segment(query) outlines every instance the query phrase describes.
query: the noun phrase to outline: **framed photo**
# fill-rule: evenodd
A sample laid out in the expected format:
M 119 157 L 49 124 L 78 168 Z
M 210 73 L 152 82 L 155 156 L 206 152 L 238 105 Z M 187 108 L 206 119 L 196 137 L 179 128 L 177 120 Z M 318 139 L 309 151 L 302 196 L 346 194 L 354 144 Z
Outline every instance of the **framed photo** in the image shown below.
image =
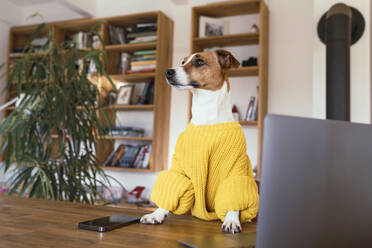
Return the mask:
M 201 16 L 199 22 L 199 37 L 218 36 L 229 34 L 229 22 L 230 21 L 217 18 L 213 18 L 209 17 Z
M 130 101 L 133 90 L 133 85 L 124 85 L 126 86 L 122 86 L 119 88 L 118 95 L 116 100 L 116 104 L 121 105 L 126 105 L 130 104 Z

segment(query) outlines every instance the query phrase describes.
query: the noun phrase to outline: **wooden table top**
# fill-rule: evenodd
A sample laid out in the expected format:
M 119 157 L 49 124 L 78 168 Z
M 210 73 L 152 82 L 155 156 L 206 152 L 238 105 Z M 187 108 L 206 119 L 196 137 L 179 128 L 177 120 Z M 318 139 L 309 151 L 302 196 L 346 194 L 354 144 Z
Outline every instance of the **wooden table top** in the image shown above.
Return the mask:
M 140 210 L 97 206 L 57 201 L 50 201 L 18 197 L 14 196 L 0 195 L 0 247 L 103 247 L 107 248 L 118 247 L 184 247 L 177 242 L 177 240 L 188 237 L 219 234 L 221 233 L 221 222 L 217 221 L 203 221 L 193 217 L 184 215 L 182 216 L 170 215 L 162 225 L 153 225 L 135 224 L 104 233 L 78 229 L 76 223 L 95 218 L 118 214 L 141 217 L 145 212 Z M 256 223 L 247 223 L 242 225 L 243 232 L 255 232 L 256 228 Z

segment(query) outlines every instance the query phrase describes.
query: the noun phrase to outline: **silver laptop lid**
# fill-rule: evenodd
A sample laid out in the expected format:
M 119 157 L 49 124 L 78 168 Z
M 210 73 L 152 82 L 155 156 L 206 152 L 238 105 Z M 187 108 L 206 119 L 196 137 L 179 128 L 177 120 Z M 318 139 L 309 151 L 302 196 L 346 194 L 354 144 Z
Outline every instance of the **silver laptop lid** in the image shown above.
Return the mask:
M 265 118 L 264 129 L 261 192 L 257 239 L 257 248 L 283 247 L 287 248 L 326 247 L 372 247 L 372 126 L 338 121 L 311 119 L 272 115 Z

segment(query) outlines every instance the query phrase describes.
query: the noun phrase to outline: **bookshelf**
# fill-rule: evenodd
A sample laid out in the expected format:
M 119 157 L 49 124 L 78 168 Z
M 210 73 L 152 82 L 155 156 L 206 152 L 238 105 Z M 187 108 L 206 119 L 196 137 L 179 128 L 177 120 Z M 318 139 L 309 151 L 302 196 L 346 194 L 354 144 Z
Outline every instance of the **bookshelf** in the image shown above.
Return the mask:
M 145 173 L 159 171 L 167 168 L 168 160 L 169 127 L 170 113 L 170 103 L 171 89 L 166 83 L 164 75 L 164 70 L 172 66 L 173 38 L 173 22 L 170 18 L 160 11 L 148 12 L 128 15 L 94 19 L 88 18 L 48 23 L 42 33 L 44 36 L 50 29 L 52 33 L 53 44 L 62 43 L 67 35 L 69 35 L 80 32 L 88 32 L 97 22 L 104 21 L 99 26 L 99 32 L 102 37 L 103 43 L 99 49 L 105 48 L 107 52 L 106 70 L 115 85 L 120 82 L 137 83 L 142 83 L 150 80 L 154 80 L 154 103 L 145 105 L 112 105 L 105 107 L 110 121 L 111 125 L 115 125 L 116 119 L 119 113 L 124 113 L 129 112 L 139 114 L 146 112 L 152 112 L 153 118 L 145 122 L 152 127 L 152 137 L 110 136 L 99 137 L 98 142 L 97 157 L 102 164 L 114 148 L 115 141 L 126 142 L 136 142 L 140 144 L 152 144 L 150 163 L 148 169 L 111 167 L 102 167 L 106 170 L 134 172 L 141 172 Z M 142 43 L 128 44 L 120 44 L 112 45 L 109 41 L 108 25 L 112 25 L 124 27 L 129 27 L 133 24 L 145 23 L 156 22 L 157 26 L 156 41 Z M 119 65 L 120 52 L 126 52 L 130 53 L 143 50 L 151 50 L 156 48 L 156 71 L 152 72 L 125 74 L 118 74 L 117 70 Z M 7 61 L 8 67 L 13 59 L 20 59 L 26 55 L 22 53 L 13 54 L 13 48 L 24 46 L 38 25 L 12 27 L 9 34 L 8 49 L 8 57 Z M 101 94 L 97 100 L 102 100 L 105 95 L 112 87 L 106 78 L 105 77 L 92 78 L 92 83 L 96 84 Z M 6 116 L 16 108 L 8 106 L 3 113 Z M 45 56 L 47 52 L 41 52 L 30 55 L 40 57 Z M 5 94 L 5 102 L 13 98 L 8 91 Z M 81 50 L 89 51 L 91 48 L 85 48 Z
M 268 23 L 269 13 L 266 5 L 263 0 L 234 0 L 192 7 L 191 20 L 191 54 L 202 51 L 209 48 L 221 47 L 259 45 L 259 59 L 258 66 L 244 67 L 228 70 L 226 74 L 230 77 L 250 77 L 254 76 L 258 78 L 258 84 L 259 88 L 258 97 L 258 121 L 240 121 L 241 126 L 253 126 L 258 128 L 258 152 L 257 173 L 256 178 L 260 178 L 260 171 L 262 142 L 263 122 L 264 118 L 267 113 L 268 76 Z M 259 14 L 260 27 L 258 33 L 248 33 L 230 34 L 221 36 L 205 37 L 199 37 L 199 25 L 200 17 L 203 16 L 216 18 L 237 16 L 242 15 L 249 15 L 251 14 Z M 191 119 L 191 111 L 192 97 L 190 93 L 189 100 L 189 119 Z M 232 90 L 234 90 L 234 84 L 231 83 Z

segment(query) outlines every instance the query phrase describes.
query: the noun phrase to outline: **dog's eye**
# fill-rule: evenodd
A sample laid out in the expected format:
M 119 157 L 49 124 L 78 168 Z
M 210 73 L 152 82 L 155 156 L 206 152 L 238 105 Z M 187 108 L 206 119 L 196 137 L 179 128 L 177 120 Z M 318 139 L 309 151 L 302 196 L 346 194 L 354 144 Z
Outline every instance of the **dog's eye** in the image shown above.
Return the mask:
M 197 59 L 194 61 L 194 65 L 197 67 L 204 65 L 206 63 L 201 59 Z

